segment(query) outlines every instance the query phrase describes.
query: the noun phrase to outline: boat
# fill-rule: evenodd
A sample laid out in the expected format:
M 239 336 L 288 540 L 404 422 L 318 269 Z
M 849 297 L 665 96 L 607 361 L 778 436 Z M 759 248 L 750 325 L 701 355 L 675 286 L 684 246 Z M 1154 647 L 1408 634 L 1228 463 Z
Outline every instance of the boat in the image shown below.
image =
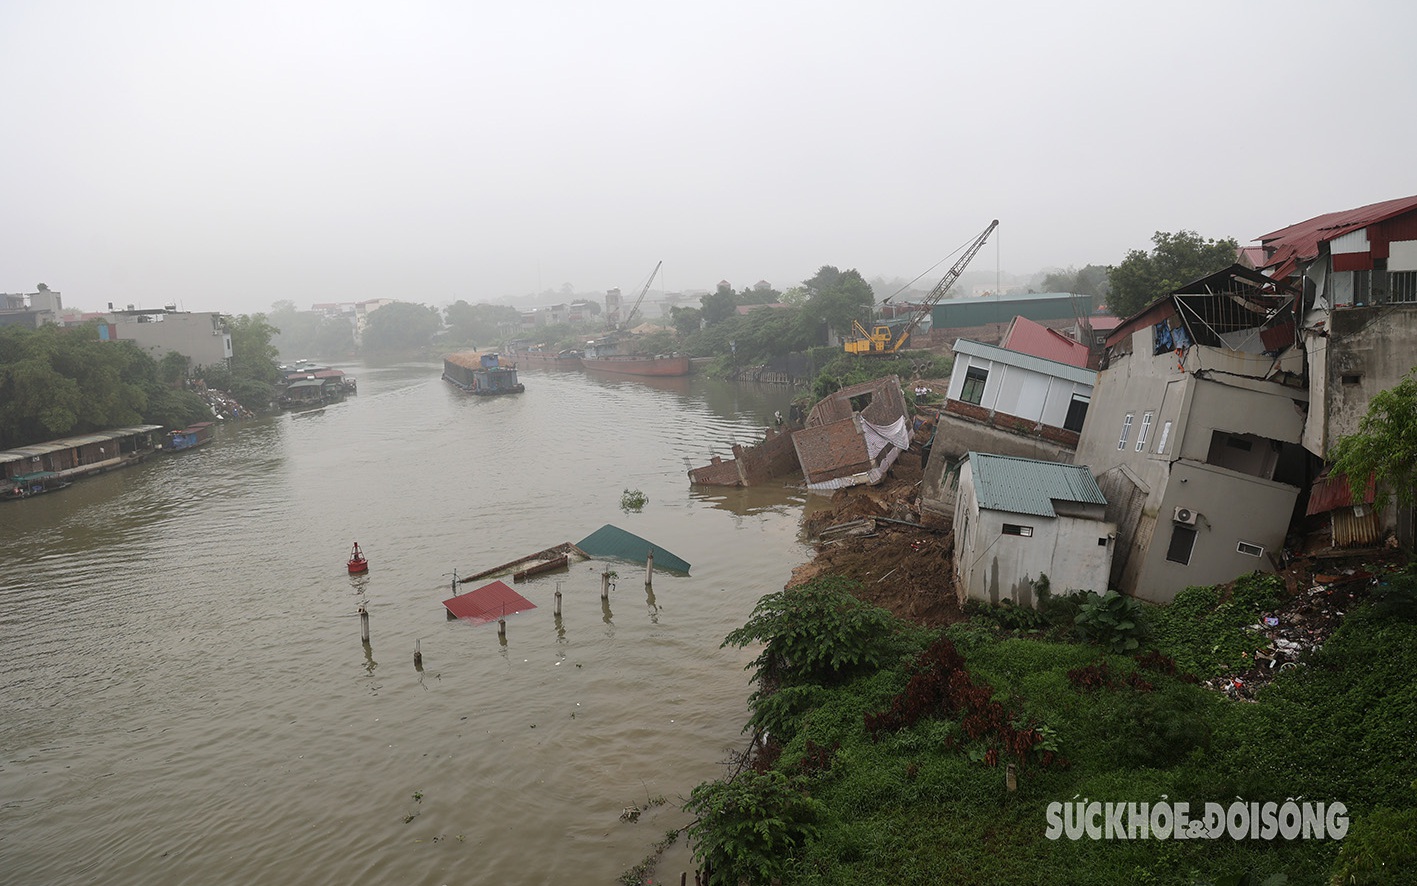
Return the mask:
M 447 355 L 444 359 L 443 379 L 467 393 L 480 396 L 490 396 L 521 393 L 526 389 L 518 380 L 516 367 L 502 365 L 500 356 L 495 353 L 464 352 Z
M 9 486 L 0 490 L 0 500 L 11 501 L 27 498 L 65 488 L 72 484 L 59 474 L 51 471 L 37 471 L 10 477 L 7 482 Z
M 574 370 L 582 368 L 582 351 L 570 349 L 555 352 L 537 349 L 531 350 L 514 352 L 508 355 L 515 363 L 517 367 L 560 369 Z
M 347 395 L 357 393 L 357 385 L 354 379 L 346 376 L 342 370 L 312 365 L 307 361 L 299 361 L 294 368 L 284 366 L 282 379 L 277 383 L 277 405 L 284 410 L 320 407 L 344 400 Z
M 675 377 L 688 375 L 690 371 L 690 358 L 686 355 L 673 354 L 661 355 L 620 354 L 620 338 L 613 334 L 598 340 L 587 342 L 581 365 L 588 370 L 639 376 Z
M 350 574 L 360 574 L 367 573 L 369 566 L 368 562 L 363 554 L 357 541 L 354 542 L 352 551 L 349 559 L 347 563 L 347 569 Z
M 582 365 L 584 369 L 612 373 L 639 376 L 672 377 L 685 376 L 690 373 L 690 358 L 686 355 L 616 355 L 590 356 L 588 352 L 582 359 Z
M 174 452 L 182 451 L 198 447 L 211 441 L 214 422 L 201 422 L 180 430 L 169 431 L 167 449 Z

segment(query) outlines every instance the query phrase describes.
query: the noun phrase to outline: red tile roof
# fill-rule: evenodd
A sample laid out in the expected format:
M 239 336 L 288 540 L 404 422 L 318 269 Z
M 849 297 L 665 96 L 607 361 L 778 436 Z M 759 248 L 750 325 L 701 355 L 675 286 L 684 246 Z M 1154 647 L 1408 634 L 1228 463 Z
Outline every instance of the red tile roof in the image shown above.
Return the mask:
M 1272 277 L 1283 279 L 1294 272 L 1299 262 L 1310 260 L 1318 255 L 1320 245 L 1348 233 L 1417 209 L 1417 195 L 1368 205 L 1354 209 L 1321 215 L 1258 237 L 1270 256 L 1264 266 Z
M 1009 350 L 1079 367 L 1086 367 L 1089 353 L 1087 346 L 1043 325 L 1020 315 L 1014 318 L 1001 346 Z

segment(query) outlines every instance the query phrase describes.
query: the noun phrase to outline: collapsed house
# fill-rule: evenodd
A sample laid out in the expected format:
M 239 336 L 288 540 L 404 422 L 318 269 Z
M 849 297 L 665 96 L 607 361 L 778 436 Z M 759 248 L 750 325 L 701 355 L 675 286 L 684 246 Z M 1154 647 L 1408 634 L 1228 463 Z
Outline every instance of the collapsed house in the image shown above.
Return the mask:
M 1074 459 L 1090 467 L 1107 499 L 1107 519 L 1117 524 L 1119 533 L 1111 571 L 1111 586 L 1151 602 L 1166 603 L 1187 586 L 1217 584 L 1254 570 L 1274 571 L 1300 492 L 1317 472 L 1300 444 L 1309 393 L 1304 381 L 1304 353 L 1297 345 L 1295 314 L 1297 291 L 1256 271 L 1235 264 L 1163 297 L 1119 326 L 1107 340 L 1106 358 Z
M 906 404 L 898 376 L 893 375 L 841 389 L 819 401 L 808 414 L 804 428 L 793 433 L 791 437 L 808 489 L 817 492 L 826 492 L 857 485 L 879 483 L 901 452 L 909 448 L 911 437 Z

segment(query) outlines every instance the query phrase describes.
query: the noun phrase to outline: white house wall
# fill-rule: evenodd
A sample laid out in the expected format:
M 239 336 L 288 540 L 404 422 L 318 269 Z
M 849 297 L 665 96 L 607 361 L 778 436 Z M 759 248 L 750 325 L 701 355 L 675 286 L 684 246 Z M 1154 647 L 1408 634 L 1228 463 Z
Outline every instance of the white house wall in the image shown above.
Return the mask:
M 1157 509 L 1155 528 L 1136 579 L 1133 595 L 1155 603 L 1168 603 L 1184 587 L 1222 583 L 1256 570 L 1271 572 L 1275 569 L 1271 557 L 1282 548 L 1299 489 L 1285 484 L 1241 475 L 1203 464 L 1180 462 L 1173 465 L 1169 483 Z M 1186 565 L 1166 559 L 1177 524 L 1173 519 L 1177 507 L 1186 508 L 1196 515 L 1194 548 Z M 1241 542 L 1263 549 L 1259 555 L 1237 551 Z
M 967 369 L 974 367 L 984 369 L 987 374 L 980 407 L 1059 428 L 1063 427 L 1074 393 L 1091 398 L 1094 386 L 1080 383 L 976 356 L 961 354 L 956 357 L 948 390 L 949 399 L 960 400 Z

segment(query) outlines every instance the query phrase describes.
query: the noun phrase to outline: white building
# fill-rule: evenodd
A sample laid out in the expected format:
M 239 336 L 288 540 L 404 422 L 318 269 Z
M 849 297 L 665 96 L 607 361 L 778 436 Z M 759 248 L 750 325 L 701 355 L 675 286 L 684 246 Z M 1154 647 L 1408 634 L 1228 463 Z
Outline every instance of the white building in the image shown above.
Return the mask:
M 996 604 L 1006 598 L 1021 606 L 1036 607 L 1032 584 L 1046 573 L 1052 591 L 1060 595 L 1075 590 L 1106 592 L 1117 525 L 1105 521 L 1106 500 L 1087 467 L 1013 457 L 969 452 L 961 464 L 954 522 L 956 590 L 961 603 L 967 598 Z

